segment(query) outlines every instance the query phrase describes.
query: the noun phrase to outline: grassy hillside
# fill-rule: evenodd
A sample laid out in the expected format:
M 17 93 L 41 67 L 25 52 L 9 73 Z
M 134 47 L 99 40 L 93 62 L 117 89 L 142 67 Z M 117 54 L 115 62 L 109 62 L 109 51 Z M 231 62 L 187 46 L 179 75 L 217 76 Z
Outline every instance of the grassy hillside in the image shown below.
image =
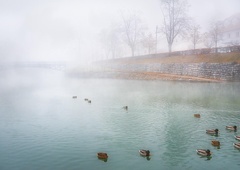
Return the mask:
M 140 56 L 120 58 L 116 59 L 112 59 L 104 60 L 96 62 L 96 64 L 112 64 L 120 64 L 141 65 L 155 63 L 164 64 L 168 64 L 177 63 L 182 64 L 187 63 L 191 64 L 196 63 L 236 63 L 240 64 L 240 52 L 233 52 L 229 53 L 208 54 L 194 55 L 180 55 L 170 56 L 167 54 L 156 54 Z M 214 82 L 219 82 L 226 81 L 221 79 L 209 77 L 208 75 L 204 76 L 194 76 L 187 74 L 188 75 L 182 74 L 172 74 L 171 72 L 167 72 L 135 71 L 128 71 L 107 69 L 104 65 L 103 69 L 102 67 L 98 68 L 90 73 L 83 73 L 87 75 L 78 74 L 78 76 L 87 77 L 96 77 L 124 79 L 133 79 L 156 80 L 167 80 L 190 81 Z
M 117 63 L 139 64 L 156 63 L 166 63 L 164 64 L 171 63 L 229 63 L 233 62 L 240 63 L 240 53 L 235 53 L 237 52 L 233 53 L 229 53 L 209 54 L 196 55 L 182 56 L 172 56 L 158 57 L 150 55 L 149 56 L 131 57 L 123 58 L 119 59 L 109 60 L 110 62 Z

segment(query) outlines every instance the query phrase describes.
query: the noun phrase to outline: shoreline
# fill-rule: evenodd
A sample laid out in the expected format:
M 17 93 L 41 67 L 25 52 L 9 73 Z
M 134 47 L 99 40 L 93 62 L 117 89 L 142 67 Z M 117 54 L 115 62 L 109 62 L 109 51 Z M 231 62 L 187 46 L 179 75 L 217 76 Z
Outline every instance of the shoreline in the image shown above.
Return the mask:
M 240 82 L 240 52 L 236 52 L 224 53 L 215 53 L 192 55 L 181 55 L 183 54 L 168 56 L 161 54 L 157 54 L 141 56 L 123 58 L 104 60 L 93 63 L 96 69 L 92 72 L 99 71 L 99 77 L 119 78 L 124 79 L 132 79 L 155 80 L 187 81 L 208 82 Z M 107 74 L 105 76 L 100 74 Z
M 91 71 L 87 72 L 83 72 L 73 73 L 68 73 L 72 76 L 82 78 L 102 78 L 117 79 L 136 80 L 154 80 L 173 81 L 177 81 L 196 82 L 209 82 L 218 83 L 223 82 L 227 82 L 229 81 L 218 80 L 220 79 L 215 79 L 200 77 L 189 76 L 183 75 L 169 74 L 154 72 L 137 72 L 109 71 Z

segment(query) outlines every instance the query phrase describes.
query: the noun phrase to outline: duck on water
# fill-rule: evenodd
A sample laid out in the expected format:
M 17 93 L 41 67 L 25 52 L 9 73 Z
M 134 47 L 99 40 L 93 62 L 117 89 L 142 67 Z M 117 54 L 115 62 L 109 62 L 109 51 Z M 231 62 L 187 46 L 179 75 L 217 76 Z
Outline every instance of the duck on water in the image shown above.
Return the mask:
M 142 156 L 146 156 L 146 157 L 150 156 L 150 151 L 148 150 L 139 150 L 140 155 Z
M 229 130 L 233 131 L 237 131 L 237 126 L 226 126 L 226 129 Z
M 196 150 L 197 154 L 198 154 L 202 156 L 211 156 L 212 153 L 211 153 L 209 149 L 205 150 L 206 149 L 198 149 Z
M 219 130 L 217 129 L 209 129 L 211 130 L 206 130 L 206 132 L 207 134 L 218 135 Z
M 233 143 L 233 146 L 238 149 L 240 149 L 240 143 Z
M 108 157 L 107 153 L 102 152 L 98 152 L 100 153 L 97 153 L 97 157 L 100 159 L 107 159 Z
M 235 136 L 236 141 L 237 140 L 240 140 L 240 136 Z

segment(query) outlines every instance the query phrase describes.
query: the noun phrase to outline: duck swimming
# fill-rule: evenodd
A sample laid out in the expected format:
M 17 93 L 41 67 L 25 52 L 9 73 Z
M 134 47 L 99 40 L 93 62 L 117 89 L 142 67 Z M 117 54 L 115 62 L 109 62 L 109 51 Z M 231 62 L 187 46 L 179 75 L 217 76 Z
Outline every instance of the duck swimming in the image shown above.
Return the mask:
M 209 130 L 206 130 L 206 133 L 209 134 L 216 134 L 217 135 L 219 130 L 217 129 L 213 129 Z
M 150 156 L 150 151 L 148 150 L 139 150 L 140 155 L 143 156 L 148 156 L 146 157 Z
M 198 154 L 202 156 L 211 156 L 211 153 L 209 149 L 205 150 L 206 149 L 198 149 L 196 150 L 197 154 Z
M 211 144 L 214 146 L 220 146 L 220 142 L 216 140 L 214 140 L 210 142 L 212 143 Z
M 240 149 L 240 143 L 233 143 L 233 146 L 238 149 Z
M 194 117 L 199 118 L 201 117 L 200 114 L 194 114 Z
M 240 136 L 235 136 L 235 139 L 240 140 Z
M 237 126 L 226 126 L 226 129 L 229 130 L 233 131 L 237 131 Z
M 97 157 L 100 159 L 107 159 L 108 157 L 107 153 L 102 152 L 98 152 L 100 153 L 97 153 Z

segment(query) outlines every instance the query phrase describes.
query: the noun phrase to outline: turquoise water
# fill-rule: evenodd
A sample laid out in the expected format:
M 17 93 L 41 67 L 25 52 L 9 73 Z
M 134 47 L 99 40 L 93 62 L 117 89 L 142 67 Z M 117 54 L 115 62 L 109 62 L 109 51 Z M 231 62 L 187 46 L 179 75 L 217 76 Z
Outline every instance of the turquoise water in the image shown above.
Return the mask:
M 118 170 L 173 169 L 227 169 L 240 169 L 240 150 L 233 148 L 234 135 L 240 135 L 240 132 L 229 132 L 224 127 L 228 125 L 237 125 L 240 129 L 240 83 L 202 83 L 155 81 L 112 80 L 104 79 L 79 79 L 68 77 L 63 72 L 35 69 L 24 69 L 12 71 L 1 71 L 0 98 L 0 170 L 7 170 L 41 170 L 67 170 Z M 197 148 L 210 149 L 213 154 L 210 159 L 201 157 L 195 153 Z M 149 149 L 152 155 L 150 161 L 138 154 L 139 149 Z M 97 160 L 96 152 L 107 152 L 109 156 L 107 162 Z M 214 129 L 219 128 L 219 136 L 212 136 L 205 133 L 206 129 Z M 222 143 L 220 148 L 211 146 L 211 140 L 218 140 Z M 201 114 L 201 119 L 193 118 L 195 113 Z M 92 100 L 91 105 L 83 99 L 88 98 Z M 129 107 L 128 112 L 121 108 L 126 105 Z M 73 95 L 77 95 L 78 99 L 72 99 Z

